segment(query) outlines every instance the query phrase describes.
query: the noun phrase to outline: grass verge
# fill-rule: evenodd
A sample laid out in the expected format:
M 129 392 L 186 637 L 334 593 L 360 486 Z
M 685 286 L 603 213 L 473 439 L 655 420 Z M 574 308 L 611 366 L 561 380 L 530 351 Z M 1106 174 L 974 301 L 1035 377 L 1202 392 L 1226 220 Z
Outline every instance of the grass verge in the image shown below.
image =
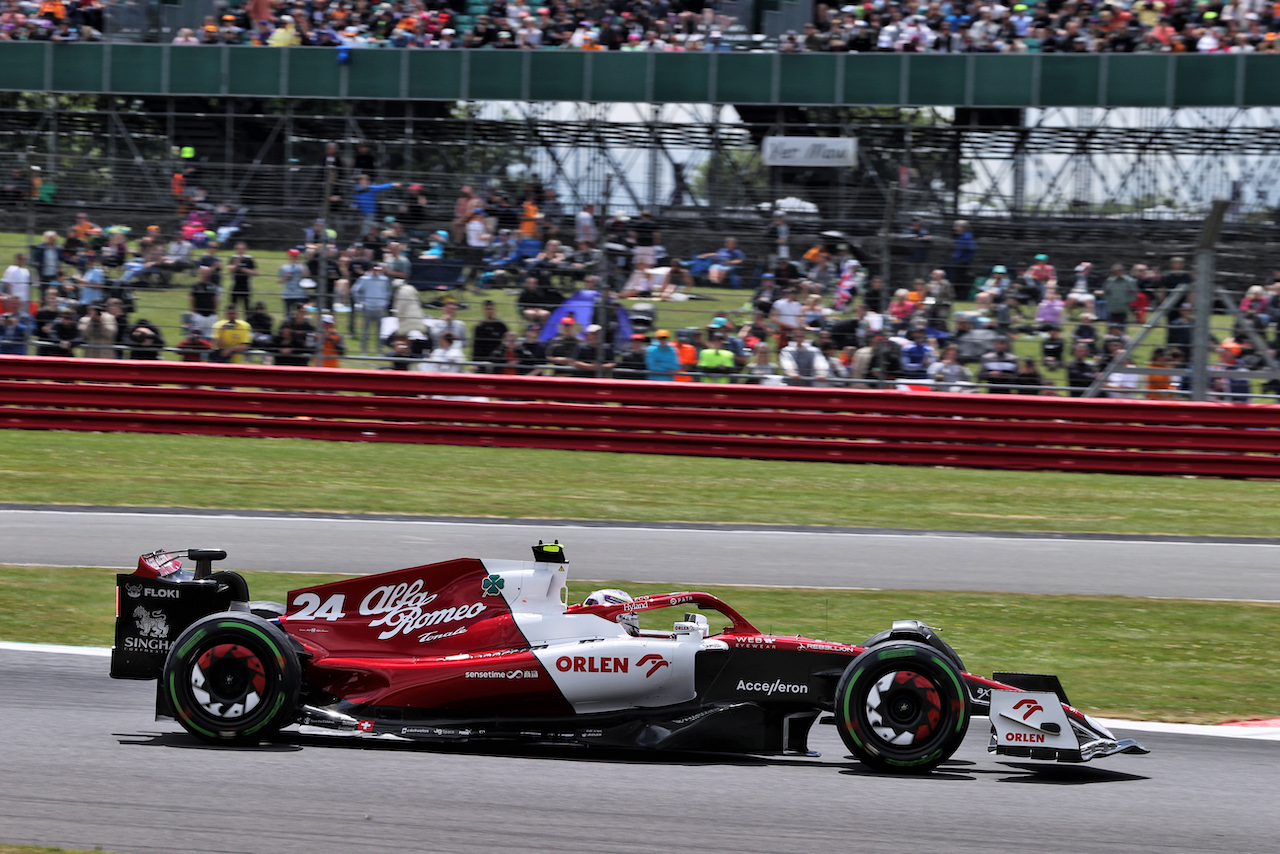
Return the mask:
M 1019 472 L 615 454 L 589 452 L 131 434 L 92 434 L 0 430 L 0 495 L 7 502 L 351 512 L 726 523 L 840 525 L 873 527 L 1275 537 L 1277 533 L 1273 508 L 1280 490 L 1271 482 L 1038 472 Z
M 788 590 L 741 587 L 708 587 L 765 631 L 859 642 L 898 619 L 917 617 L 940 629 L 973 673 L 989 674 L 996 669 L 1058 673 L 1074 704 L 1093 713 L 1121 718 L 1204 723 L 1275 716 L 1280 710 L 1280 683 L 1272 677 L 1280 605 L 1100 597 L 906 591 Z M 109 646 L 114 633 L 114 571 L 105 569 L 0 568 L 0 640 Z M 283 601 L 288 591 L 341 576 L 246 572 L 253 598 Z M 655 584 L 622 584 L 633 596 L 670 590 Z M 593 585 L 571 584 L 571 601 L 580 601 Z

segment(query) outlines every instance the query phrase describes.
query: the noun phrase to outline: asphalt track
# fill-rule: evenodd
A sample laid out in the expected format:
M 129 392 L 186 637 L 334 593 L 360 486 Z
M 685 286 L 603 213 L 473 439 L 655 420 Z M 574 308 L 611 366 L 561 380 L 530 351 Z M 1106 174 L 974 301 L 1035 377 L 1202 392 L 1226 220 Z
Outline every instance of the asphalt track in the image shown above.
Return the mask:
M 769 852 L 916 850 L 987 854 L 993 851 L 1080 854 L 1123 852 L 1274 852 L 1280 835 L 1280 811 L 1274 809 L 1280 742 L 1134 732 L 1154 752 L 1142 757 L 1121 756 L 1078 766 L 1000 760 L 985 753 L 986 721 L 977 718 L 962 749 L 939 772 L 924 778 L 879 777 L 847 758 L 833 727 L 818 725 L 811 743 L 821 758 L 725 758 L 690 754 L 665 757 L 561 748 L 438 748 L 359 746 L 287 734 L 275 744 L 249 749 L 210 748 L 192 739 L 172 723 L 152 721 L 154 683 L 109 680 L 102 656 L 56 655 L 0 649 L 0 715 L 8 737 L 0 740 L 0 841 L 147 854 L 202 852 L 334 854 L 353 852 L 571 852 L 708 851 Z
M 1118 756 L 1079 766 L 1001 760 L 986 753 L 987 722 L 977 719 L 960 751 L 939 772 L 921 779 L 875 776 L 847 757 L 832 726 L 817 726 L 810 744 L 822 758 L 738 758 L 591 753 L 569 748 L 411 748 L 326 742 L 287 732 L 278 743 L 255 749 L 210 748 L 191 739 L 173 722 L 153 722 L 154 683 L 110 680 L 104 656 L 0 648 L 0 717 L 8 737 L 0 740 L 0 841 L 145 854 L 165 852 L 432 852 L 619 852 L 692 849 L 754 852 L 931 850 L 955 852 L 1275 852 L 1280 826 L 1275 794 L 1280 777 L 1280 741 L 1167 732 L 1114 731 L 1136 737 L 1154 751 L 1147 757 Z M 161 545 L 226 547 L 234 568 L 360 572 L 462 555 L 516 557 L 539 535 L 567 542 L 573 570 L 583 576 L 702 582 L 1009 590 L 1280 600 L 1274 543 L 1159 542 L 1137 538 L 1032 538 L 931 534 L 657 528 L 365 520 L 95 512 L 51 512 L 0 510 L 0 563 L 130 566 L 138 552 Z
M 216 511 L 57 509 L 0 505 L 0 563 L 132 567 L 140 553 L 157 548 L 225 548 L 228 569 L 357 573 L 379 571 L 460 556 L 525 558 L 535 540 L 557 538 L 565 544 L 574 577 L 695 584 L 724 584 L 986 591 L 1280 601 L 1280 541 L 1062 535 L 1011 535 L 921 531 L 686 525 L 635 526 L 627 524 L 444 519 Z

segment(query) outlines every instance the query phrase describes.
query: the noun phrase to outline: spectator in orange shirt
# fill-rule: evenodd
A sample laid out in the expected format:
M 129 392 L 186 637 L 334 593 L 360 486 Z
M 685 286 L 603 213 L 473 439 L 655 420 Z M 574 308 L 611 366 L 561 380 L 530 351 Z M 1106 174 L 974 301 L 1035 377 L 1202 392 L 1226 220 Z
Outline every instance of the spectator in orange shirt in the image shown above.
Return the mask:
M 88 219 L 88 215 L 82 211 L 76 213 L 76 224 L 72 227 L 79 239 L 87 243 L 92 233 L 98 227 Z
M 523 239 L 538 239 L 539 235 L 541 215 L 535 199 L 531 196 L 526 196 L 523 202 L 519 233 Z
M 1146 395 L 1147 399 L 1173 399 L 1174 378 L 1171 372 L 1170 374 L 1148 374 L 1147 379 L 1147 387 L 1148 391 Z M 1156 348 L 1151 355 L 1150 368 L 1174 368 L 1166 348 Z
M 675 347 L 681 368 L 674 378 L 675 382 L 693 382 L 692 374 L 696 372 L 699 352 L 692 342 L 685 337 L 688 333 L 681 330 L 677 335 L 677 341 Z
M 910 289 L 907 292 L 907 300 L 915 306 L 922 305 L 926 296 L 926 286 L 923 278 L 915 278 Z
M 321 318 L 322 325 L 321 340 L 321 356 L 320 367 L 335 368 L 340 367 L 340 359 L 345 353 L 345 345 L 342 335 L 337 331 L 334 315 L 324 314 Z

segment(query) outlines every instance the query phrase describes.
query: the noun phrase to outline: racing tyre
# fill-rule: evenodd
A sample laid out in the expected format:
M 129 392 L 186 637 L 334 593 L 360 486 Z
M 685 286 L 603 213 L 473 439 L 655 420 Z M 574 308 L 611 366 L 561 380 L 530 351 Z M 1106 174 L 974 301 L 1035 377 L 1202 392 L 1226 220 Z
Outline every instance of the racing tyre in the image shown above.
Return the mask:
M 970 711 L 960 672 L 952 661 L 933 646 L 917 642 L 901 641 L 870 647 L 849 665 L 838 682 L 835 697 L 835 714 L 842 741 L 857 759 L 878 771 L 894 773 L 927 773 L 947 759 L 959 748 L 969 725 Z
M 939 637 L 933 629 L 920 623 L 922 632 L 918 637 L 919 642 L 926 643 L 944 653 L 960 671 L 965 671 L 965 667 L 960 657 L 953 648 Z M 895 629 L 889 629 L 875 634 L 861 644 L 866 649 L 893 640 L 910 640 L 913 638 L 899 635 L 895 638 Z
M 207 616 L 188 627 L 172 645 L 161 678 L 161 688 L 176 719 L 193 736 L 212 743 L 256 743 L 294 721 L 300 685 L 300 667 L 288 637 L 276 626 L 249 614 L 226 612 Z

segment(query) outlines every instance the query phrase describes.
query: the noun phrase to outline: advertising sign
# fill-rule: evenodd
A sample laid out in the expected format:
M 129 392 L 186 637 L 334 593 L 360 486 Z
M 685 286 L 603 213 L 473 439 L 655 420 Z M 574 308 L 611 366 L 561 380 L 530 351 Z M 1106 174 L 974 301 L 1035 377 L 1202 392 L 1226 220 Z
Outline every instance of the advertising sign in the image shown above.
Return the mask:
M 824 167 L 853 167 L 857 160 L 857 139 L 849 137 L 815 137 L 773 136 L 764 138 L 762 151 L 764 162 L 769 166 Z

